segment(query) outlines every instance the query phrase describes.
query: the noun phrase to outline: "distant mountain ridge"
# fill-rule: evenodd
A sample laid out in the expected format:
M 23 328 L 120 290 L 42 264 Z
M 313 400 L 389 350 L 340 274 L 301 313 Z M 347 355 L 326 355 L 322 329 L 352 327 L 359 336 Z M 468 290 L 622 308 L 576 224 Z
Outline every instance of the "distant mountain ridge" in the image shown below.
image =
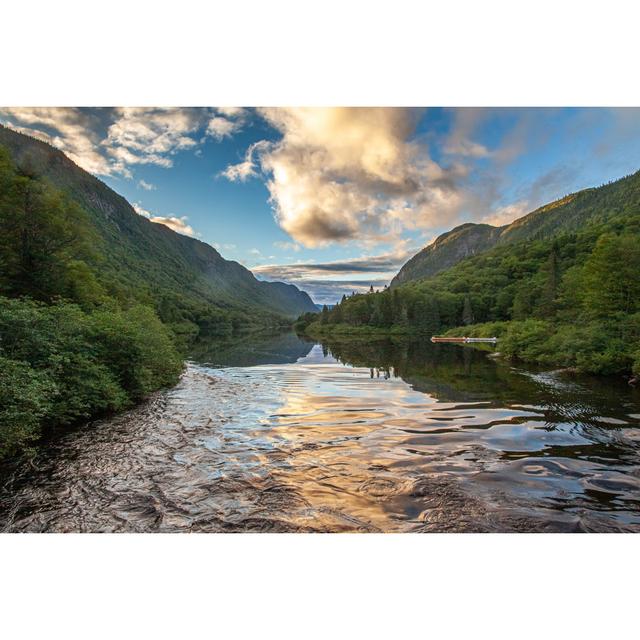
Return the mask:
M 179 234 L 161 224 L 154 223 L 136 213 L 130 203 L 100 180 L 79 167 L 61 151 L 44 142 L 0 125 L 0 145 L 7 147 L 15 163 L 19 165 L 27 163 L 56 187 L 65 191 L 87 211 L 101 242 L 106 261 L 101 265 L 125 291 L 135 290 L 138 298 L 146 295 L 151 299 L 157 299 L 159 293 L 165 290 L 222 308 L 237 308 L 249 312 L 257 310 L 293 318 L 304 312 L 315 311 L 316 307 L 307 293 L 290 284 L 257 280 L 248 269 L 236 262 L 224 259 L 213 247 L 197 239 Z
M 498 227 L 486 224 L 465 223 L 439 236 L 434 242 L 417 253 L 403 266 L 391 282 L 391 287 L 434 276 L 465 259 L 491 249 L 496 246 L 523 240 L 544 239 L 565 232 L 575 232 L 586 224 L 605 221 L 616 214 L 627 196 L 634 197 L 640 205 L 640 171 L 599 187 L 586 189 L 566 196 L 543 206 L 509 224 Z

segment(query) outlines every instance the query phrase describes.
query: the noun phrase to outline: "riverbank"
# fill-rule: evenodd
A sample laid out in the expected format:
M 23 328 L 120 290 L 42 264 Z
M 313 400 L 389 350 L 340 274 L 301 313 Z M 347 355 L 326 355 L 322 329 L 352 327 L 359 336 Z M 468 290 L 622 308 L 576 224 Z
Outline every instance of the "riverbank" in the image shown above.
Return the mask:
M 477 350 L 401 337 L 380 340 L 310 343 L 291 335 L 265 340 L 257 355 L 253 345 L 238 339 L 238 348 L 246 347 L 246 358 L 227 350 L 228 365 L 212 366 L 207 352 L 203 362 L 190 361 L 178 384 L 125 412 L 67 432 L 40 449 L 34 459 L 0 480 L 0 531 L 15 532 L 302 532 L 639 531 L 637 442 L 640 399 L 636 391 L 595 377 L 564 377 L 532 368 L 504 366 Z
M 106 307 L 87 310 L 76 304 L 58 301 L 48 305 L 26 299 L 12 299 L 0 297 L 0 334 L 2 341 L 0 352 L 0 459 L 29 453 L 40 437 L 55 429 L 88 421 L 102 415 L 111 415 L 135 405 L 154 391 L 175 385 L 183 369 L 183 360 L 176 348 L 171 333 L 150 308 L 140 305 L 124 310 Z
M 636 314 L 617 324 L 585 323 L 579 326 L 572 324 L 560 325 L 542 320 L 507 321 L 468 325 L 449 329 L 443 332 L 443 336 L 498 337 L 499 341 L 496 348 L 505 359 L 551 367 L 572 368 L 579 372 L 595 375 L 621 376 L 635 384 L 640 383 L 640 315 Z M 388 327 L 374 327 L 369 325 L 323 324 L 318 320 L 297 329 L 313 339 L 331 338 L 353 339 L 380 338 L 396 336 L 431 337 L 431 333 L 421 332 L 409 326 L 395 325 Z

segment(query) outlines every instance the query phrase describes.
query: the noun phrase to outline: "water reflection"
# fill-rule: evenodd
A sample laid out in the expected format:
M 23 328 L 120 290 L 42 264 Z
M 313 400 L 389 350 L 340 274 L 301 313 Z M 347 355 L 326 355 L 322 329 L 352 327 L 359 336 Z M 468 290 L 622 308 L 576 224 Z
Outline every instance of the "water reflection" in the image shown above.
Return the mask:
M 39 472 L 24 468 L 6 480 L 0 499 L 0 525 L 7 530 L 173 531 L 640 531 L 640 399 L 637 392 L 621 383 L 511 367 L 482 350 L 418 340 L 336 341 L 314 344 L 291 334 L 200 346 L 179 386 L 140 409 L 68 436 L 37 461 Z
M 230 367 L 242 367 L 266 364 L 278 364 L 293 363 L 305 356 L 312 350 L 314 343 L 300 337 L 293 333 L 280 333 L 270 334 L 257 333 L 235 338 L 231 338 L 224 340 L 208 340 L 197 343 L 192 349 L 190 355 L 191 359 L 199 363 L 211 366 Z

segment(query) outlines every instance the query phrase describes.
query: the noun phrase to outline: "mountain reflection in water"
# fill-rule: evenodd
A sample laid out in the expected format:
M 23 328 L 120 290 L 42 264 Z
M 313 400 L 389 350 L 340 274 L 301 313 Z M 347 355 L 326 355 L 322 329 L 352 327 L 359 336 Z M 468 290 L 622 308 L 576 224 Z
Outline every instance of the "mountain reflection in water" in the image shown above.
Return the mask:
M 413 339 L 361 340 L 315 344 L 289 334 L 246 338 L 198 346 L 179 385 L 129 413 L 74 431 L 57 440 L 30 465 L 6 474 L 0 497 L 0 530 L 15 531 L 640 531 L 640 398 L 638 392 L 622 383 L 511 367 L 482 350 Z

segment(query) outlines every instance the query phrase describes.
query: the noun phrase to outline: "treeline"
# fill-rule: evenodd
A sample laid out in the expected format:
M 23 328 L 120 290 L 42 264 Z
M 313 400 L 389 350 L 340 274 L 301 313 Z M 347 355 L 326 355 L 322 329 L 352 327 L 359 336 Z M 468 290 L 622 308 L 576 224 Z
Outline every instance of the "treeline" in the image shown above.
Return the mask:
M 124 287 L 113 270 L 105 269 L 102 245 L 87 214 L 73 199 L 41 178 L 27 160 L 16 167 L 5 149 L 0 146 L 0 458 L 26 451 L 42 434 L 58 426 L 74 423 L 103 413 L 123 409 L 157 389 L 175 383 L 183 369 L 181 351 L 197 337 L 226 336 L 249 327 L 257 321 L 272 327 L 284 322 L 276 315 L 255 319 L 247 311 L 200 305 L 176 290 Z
M 21 167 L 14 166 L 6 150 L 0 147 L 0 458 L 23 452 L 47 430 L 127 407 L 156 389 L 176 382 L 182 369 L 182 361 L 178 347 L 180 340 L 158 317 L 156 310 L 131 298 L 111 294 L 108 280 L 100 275 L 100 248 L 85 212 L 66 195 L 40 178 L 27 162 Z
M 143 398 L 153 391 L 176 382 L 182 369 L 182 359 L 174 345 L 169 332 L 149 307 L 137 306 L 124 310 L 106 306 L 90 310 L 69 302 L 56 301 L 48 304 L 24 298 L 14 299 L 0 298 L 0 458 L 23 451 L 46 430 L 84 420 L 101 413 L 120 410 Z
M 575 366 L 587 372 L 608 374 L 634 370 L 640 373 L 640 212 L 621 207 L 620 214 L 602 223 L 590 226 L 578 233 L 566 233 L 550 239 L 504 245 L 465 260 L 432 278 L 420 280 L 379 292 L 345 297 L 331 310 L 324 308 L 320 314 L 308 314 L 299 319 L 297 327 L 310 334 L 329 335 L 376 332 L 383 333 L 417 332 L 432 335 L 447 331 L 459 335 L 501 336 L 500 349 L 509 356 L 542 363 Z

